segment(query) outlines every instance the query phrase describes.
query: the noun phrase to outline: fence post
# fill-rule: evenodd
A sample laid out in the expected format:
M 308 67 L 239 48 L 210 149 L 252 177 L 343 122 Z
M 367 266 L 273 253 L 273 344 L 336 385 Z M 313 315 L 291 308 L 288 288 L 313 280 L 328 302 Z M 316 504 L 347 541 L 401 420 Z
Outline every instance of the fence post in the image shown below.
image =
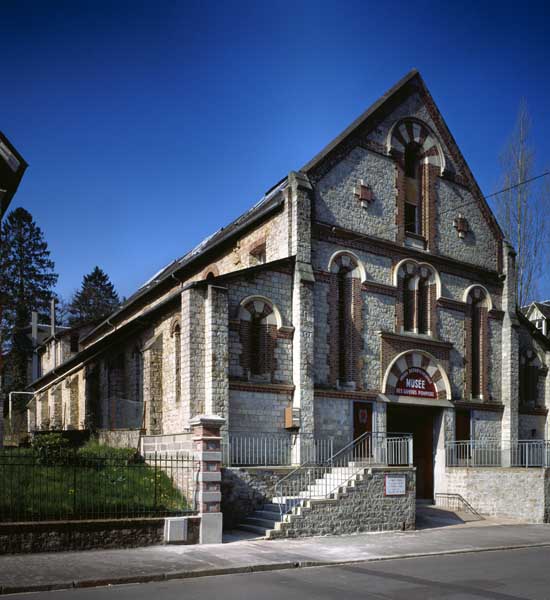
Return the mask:
M 191 419 L 190 423 L 193 433 L 194 453 L 195 459 L 200 465 L 198 476 L 196 498 L 201 519 L 200 532 L 200 544 L 222 543 L 222 536 L 223 516 L 220 509 L 221 499 L 221 468 L 222 462 L 220 429 L 226 421 L 222 417 L 213 415 L 200 415 Z
M 413 438 L 411 435 L 408 439 L 408 462 L 409 466 L 413 466 Z

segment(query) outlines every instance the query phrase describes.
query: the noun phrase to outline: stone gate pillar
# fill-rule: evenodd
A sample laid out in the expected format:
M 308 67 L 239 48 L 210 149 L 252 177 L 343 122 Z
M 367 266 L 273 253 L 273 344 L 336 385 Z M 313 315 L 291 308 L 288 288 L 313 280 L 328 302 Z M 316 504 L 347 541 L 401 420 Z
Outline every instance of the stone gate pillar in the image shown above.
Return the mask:
M 199 469 L 196 493 L 197 507 L 201 518 L 200 533 L 200 544 L 222 543 L 223 517 L 221 510 L 221 471 L 222 459 L 220 430 L 226 421 L 222 418 L 214 415 L 200 415 L 191 419 L 190 424 L 192 429 L 195 460 L 199 463 Z

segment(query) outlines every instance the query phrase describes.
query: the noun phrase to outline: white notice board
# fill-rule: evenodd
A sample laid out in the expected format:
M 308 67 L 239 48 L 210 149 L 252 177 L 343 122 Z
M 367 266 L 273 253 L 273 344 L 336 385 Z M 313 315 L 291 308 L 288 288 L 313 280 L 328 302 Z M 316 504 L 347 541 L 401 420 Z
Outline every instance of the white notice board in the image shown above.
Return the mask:
M 406 474 L 385 474 L 385 496 L 402 496 L 406 494 L 406 482 L 407 478 Z

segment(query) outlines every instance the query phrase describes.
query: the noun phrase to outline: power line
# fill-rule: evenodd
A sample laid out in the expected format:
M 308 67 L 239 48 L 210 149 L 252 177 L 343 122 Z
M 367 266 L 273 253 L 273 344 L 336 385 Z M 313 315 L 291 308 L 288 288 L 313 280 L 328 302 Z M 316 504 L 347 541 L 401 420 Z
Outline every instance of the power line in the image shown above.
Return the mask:
M 550 171 L 546 171 L 538 175 L 493 193 L 486 196 L 481 197 L 486 200 L 490 198 L 532 182 L 536 180 L 550 175 Z M 365 234 L 360 237 L 354 238 L 346 241 L 351 242 L 363 240 L 368 236 L 372 236 L 379 237 L 385 233 L 390 233 L 399 227 L 396 223 L 387 228 L 376 231 L 373 233 Z M 439 216 L 455 211 L 458 209 L 468 206 L 477 202 L 476 198 L 471 200 L 439 212 Z M 404 223 L 404 227 L 415 225 L 415 223 Z

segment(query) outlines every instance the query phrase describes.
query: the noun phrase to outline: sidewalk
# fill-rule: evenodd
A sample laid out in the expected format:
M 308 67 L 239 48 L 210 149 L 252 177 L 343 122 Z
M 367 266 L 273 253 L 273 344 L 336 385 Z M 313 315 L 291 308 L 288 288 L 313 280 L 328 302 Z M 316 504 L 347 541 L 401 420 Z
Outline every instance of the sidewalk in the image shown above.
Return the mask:
M 174 579 L 266 570 L 273 570 L 408 557 L 542 546 L 550 546 L 550 525 L 497 524 L 500 522 L 482 521 L 483 522 L 409 532 L 365 534 L 339 537 L 323 537 L 295 540 L 246 540 L 218 545 L 196 546 L 158 546 L 138 549 L 0 556 L 0 593 L 35 591 Z

